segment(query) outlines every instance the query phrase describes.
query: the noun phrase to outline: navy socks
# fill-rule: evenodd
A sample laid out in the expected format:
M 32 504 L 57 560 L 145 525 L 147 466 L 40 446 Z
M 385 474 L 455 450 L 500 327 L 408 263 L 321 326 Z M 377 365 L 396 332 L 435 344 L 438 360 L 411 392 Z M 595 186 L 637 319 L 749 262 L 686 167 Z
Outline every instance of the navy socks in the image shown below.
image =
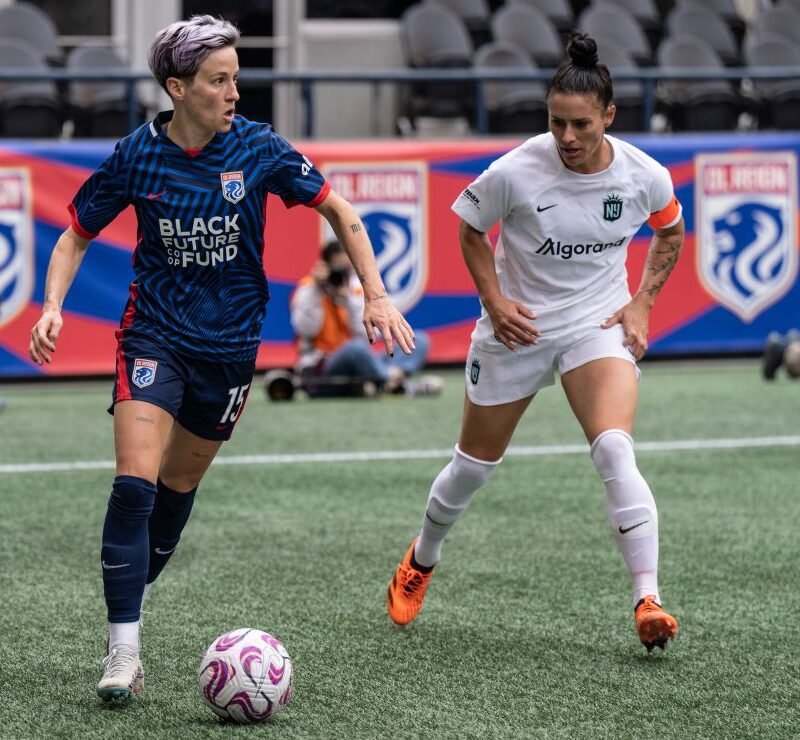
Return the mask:
M 101 557 L 105 597 L 108 609 L 109 622 L 135 622 L 139 620 L 142 596 L 148 571 L 148 520 L 153 509 L 156 492 L 156 486 L 148 481 L 134 476 L 117 476 L 114 481 L 108 505 L 103 531 Z
M 153 582 L 159 575 L 175 549 L 191 512 L 197 488 L 185 493 L 178 492 L 169 488 L 158 480 L 155 501 L 149 521 L 149 565 L 146 580 L 148 584 Z

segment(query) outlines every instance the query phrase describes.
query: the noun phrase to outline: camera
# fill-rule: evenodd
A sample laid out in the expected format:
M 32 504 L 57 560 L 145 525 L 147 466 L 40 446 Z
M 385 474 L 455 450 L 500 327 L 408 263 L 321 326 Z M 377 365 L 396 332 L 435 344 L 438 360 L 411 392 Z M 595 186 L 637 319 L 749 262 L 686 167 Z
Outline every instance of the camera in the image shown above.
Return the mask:
M 346 283 L 349 271 L 345 268 L 335 267 L 331 267 L 329 273 L 327 281 L 332 287 L 340 287 Z

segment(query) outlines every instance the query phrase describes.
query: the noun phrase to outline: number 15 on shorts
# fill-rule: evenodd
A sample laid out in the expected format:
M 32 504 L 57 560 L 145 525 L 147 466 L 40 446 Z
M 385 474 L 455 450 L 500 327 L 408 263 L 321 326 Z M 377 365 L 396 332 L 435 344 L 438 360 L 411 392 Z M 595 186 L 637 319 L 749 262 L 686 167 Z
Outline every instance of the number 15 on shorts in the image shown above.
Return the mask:
M 241 412 L 243 405 L 250 383 L 241 386 L 237 386 L 229 389 L 228 394 L 230 398 L 226 409 L 219 423 L 226 424 L 235 422 Z

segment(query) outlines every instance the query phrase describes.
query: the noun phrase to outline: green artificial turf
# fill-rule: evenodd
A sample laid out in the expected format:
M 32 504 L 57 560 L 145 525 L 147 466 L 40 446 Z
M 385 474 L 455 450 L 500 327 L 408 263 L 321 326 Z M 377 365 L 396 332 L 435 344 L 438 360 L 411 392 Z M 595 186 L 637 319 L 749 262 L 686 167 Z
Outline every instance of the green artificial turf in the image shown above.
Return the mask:
M 513 439 L 514 448 L 577 445 L 578 452 L 510 455 L 449 537 L 420 618 L 404 630 L 389 624 L 384 605 L 386 582 L 419 527 L 427 491 L 457 437 L 463 392 L 460 372 L 448 372 L 446 390 L 440 398 L 267 402 L 256 387 L 233 439 L 220 453 L 236 464 L 214 465 L 204 481 L 181 545 L 147 600 L 143 638 L 146 692 L 127 706 L 105 706 L 93 695 L 104 652 L 105 618 L 99 562 L 100 531 L 113 475 L 109 383 L 0 386 L 9 405 L 0 417 L 0 737 L 117 738 L 285 737 L 324 738 L 786 738 L 800 735 L 799 581 L 800 445 L 796 442 L 717 449 L 690 442 L 799 435 L 800 382 L 764 383 L 754 362 L 645 364 L 636 438 L 639 443 L 683 441 L 688 449 L 640 449 L 637 460 L 660 505 L 662 597 L 681 623 L 680 635 L 665 653 L 646 654 L 634 634 L 628 579 L 605 522 L 603 491 L 559 387 L 540 393 Z M 202 652 L 216 635 L 239 626 L 259 627 L 281 638 L 295 662 L 295 695 L 288 708 L 262 727 L 239 727 L 222 723 L 203 705 L 195 676 Z M 100 469 L 10 471 L 3 465 L 102 462 Z M 314 453 L 387 453 L 359 460 L 320 460 Z M 281 464 L 274 455 L 299 456 Z

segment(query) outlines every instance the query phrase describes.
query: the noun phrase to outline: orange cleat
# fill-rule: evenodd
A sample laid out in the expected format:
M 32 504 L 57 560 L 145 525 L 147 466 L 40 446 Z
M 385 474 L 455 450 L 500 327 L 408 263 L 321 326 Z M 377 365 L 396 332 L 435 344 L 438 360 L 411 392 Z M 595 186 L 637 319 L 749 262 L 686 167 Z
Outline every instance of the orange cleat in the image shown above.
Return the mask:
M 416 618 L 423 604 L 424 597 L 433 572 L 423 573 L 412 566 L 411 561 L 413 551 L 418 538 L 417 536 L 412 543 L 394 575 L 389 583 L 387 597 L 387 610 L 392 621 L 401 626 L 409 623 Z
M 678 624 L 676 619 L 664 611 L 654 595 L 648 595 L 641 599 L 635 607 L 635 623 L 640 640 L 649 653 L 657 646 L 664 650 L 667 645 L 667 641 L 674 638 L 678 631 Z

